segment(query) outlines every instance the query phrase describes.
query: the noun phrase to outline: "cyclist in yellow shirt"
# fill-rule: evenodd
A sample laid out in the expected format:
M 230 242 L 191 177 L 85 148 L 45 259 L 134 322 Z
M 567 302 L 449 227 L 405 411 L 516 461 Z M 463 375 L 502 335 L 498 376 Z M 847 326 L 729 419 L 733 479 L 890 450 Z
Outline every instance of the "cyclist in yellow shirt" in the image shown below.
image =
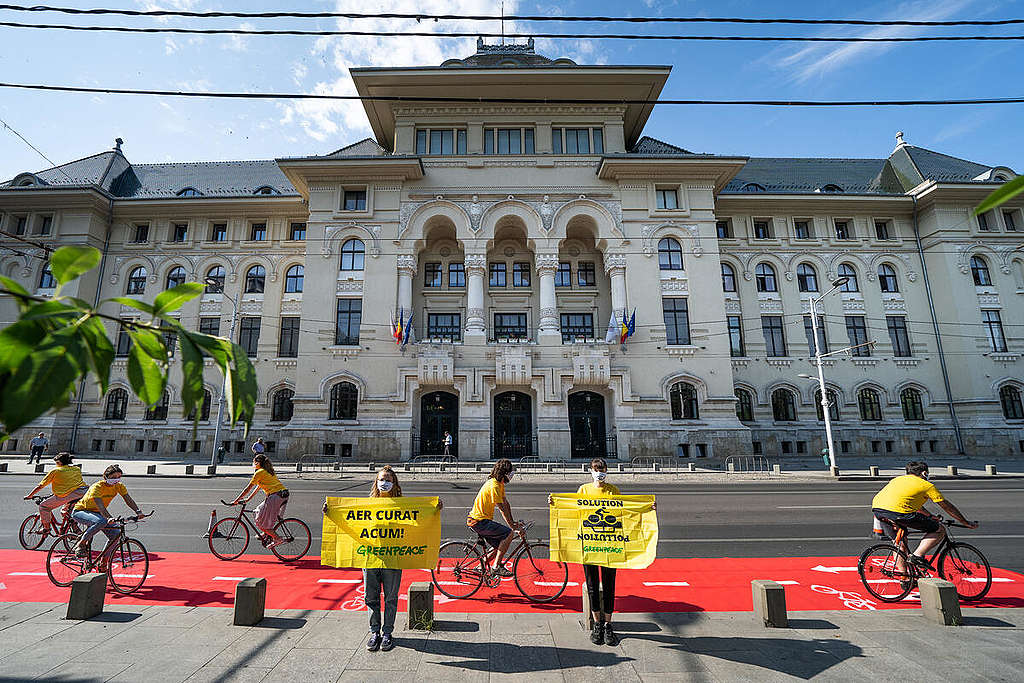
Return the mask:
M 280 545 L 283 541 L 274 531 L 285 509 L 289 496 L 289 491 L 277 477 L 271 461 L 265 454 L 260 453 L 254 457 L 253 464 L 255 471 L 253 476 L 245 488 L 232 503 L 236 505 L 255 496 L 257 487 L 263 491 L 266 497 L 262 503 L 256 508 L 254 521 L 257 527 L 269 537 L 270 541 L 266 546 L 270 548 Z
M 511 479 L 514 473 L 514 467 L 509 459 L 503 458 L 496 462 L 488 478 L 479 491 L 467 519 L 467 525 L 495 549 L 491 572 L 499 577 L 509 577 L 513 574 L 503 566 L 504 556 L 512 540 L 512 528 L 519 529 L 523 527 L 513 519 L 511 508 L 505 494 L 505 486 Z M 495 507 L 498 507 L 509 527 L 493 520 Z
M 53 494 L 38 505 L 40 521 L 43 527 L 42 534 L 50 534 L 54 517 L 53 512 L 56 508 L 76 502 L 84 496 L 88 489 L 82 477 L 80 468 L 71 465 L 72 457 L 69 452 L 60 452 L 54 458 L 56 465 L 24 499 L 29 500 L 48 485 L 52 488 Z
M 910 561 L 919 566 L 932 569 L 925 556 L 938 544 L 945 534 L 945 529 L 940 523 L 941 518 L 924 511 L 923 506 L 928 498 L 954 518 L 969 528 L 976 529 L 979 523 L 967 521 L 955 505 L 945 499 L 928 477 L 928 466 L 926 462 L 912 461 L 905 466 L 907 474 L 898 476 L 888 482 L 873 498 L 872 509 L 874 516 L 880 520 L 892 539 L 895 535 L 895 523 L 925 533 L 917 548 L 910 557 Z
M 104 479 L 92 485 L 81 499 L 76 503 L 72 517 L 87 527 L 80 539 L 77 548 L 79 554 L 86 554 L 93 536 L 102 530 L 109 540 L 115 540 L 120 534 L 117 524 L 111 521 L 112 517 L 107 508 L 116 496 L 121 495 L 128 506 L 132 508 L 140 519 L 146 516 L 128 493 L 126 486 L 122 482 L 123 473 L 119 465 L 110 465 L 104 471 Z

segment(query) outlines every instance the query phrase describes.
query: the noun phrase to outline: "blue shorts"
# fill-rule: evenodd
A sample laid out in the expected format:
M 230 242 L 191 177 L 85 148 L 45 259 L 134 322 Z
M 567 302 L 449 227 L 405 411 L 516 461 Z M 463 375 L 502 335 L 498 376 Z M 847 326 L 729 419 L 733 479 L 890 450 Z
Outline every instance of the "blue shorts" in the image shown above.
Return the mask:
M 497 548 L 505 538 L 507 538 L 512 532 L 510 528 L 500 523 L 490 520 L 477 520 L 474 524 L 468 526 L 493 547 Z
M 874 516 L 883 522 L 883 527 L 886 531 L 886 535 L 891 539 L 895 539 L 895 524 L 899 524 L 911 530 L 921 531 L 927 533 L 933 533 L 939 531 L 941 525 L 938 520 L 920 512 L 901 513 L 875 508 L 873 512 Z

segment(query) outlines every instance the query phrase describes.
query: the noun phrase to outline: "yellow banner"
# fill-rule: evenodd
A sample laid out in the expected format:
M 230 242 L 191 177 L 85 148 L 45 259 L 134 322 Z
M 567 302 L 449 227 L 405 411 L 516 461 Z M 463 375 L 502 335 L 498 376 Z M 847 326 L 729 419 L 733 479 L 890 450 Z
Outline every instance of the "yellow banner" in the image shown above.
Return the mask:
M 373 498 L 327 497 L 328 512 L 324 515 L 321 552 L 321 565 L 343 568 L 433 569 L 436 565 L 440 540 L 440 520 L 439 501 L 437 497 L 383 497 Z
M 553 494 L 553 504 L 550 508 L 550 560 L 620 568 L 639 569 L 648 567 L 656 557 L 658 526 L 656 514 L 652 507 L 656 497 L 652 495 L 605 496 L 600 497 L 578 494 Z

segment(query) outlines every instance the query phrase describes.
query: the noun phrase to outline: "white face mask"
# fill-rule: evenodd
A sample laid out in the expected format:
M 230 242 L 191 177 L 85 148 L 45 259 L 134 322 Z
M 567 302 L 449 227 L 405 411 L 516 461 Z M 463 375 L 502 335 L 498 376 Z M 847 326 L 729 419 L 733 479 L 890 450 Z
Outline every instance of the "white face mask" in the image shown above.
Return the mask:
M 391 491 L 393 487 L 393 483 L 388 480 L 378 480 L 376 481 L 378 491 L 385 493 Z
M 593 478 L 595 482 L 599 483 L 604 481 L 607 477 L 607 473 L 605 472 L 592 470 L 591 473 Z
M 514 473 L 515 472 L 509 472 L 506 476 L 506 482 L 510 482 L 512 480 Z
M 121 482 L 121 477 L 117 477 L 119 478 L 109 478 L 105 479 L 106 484 L 115 485 Z

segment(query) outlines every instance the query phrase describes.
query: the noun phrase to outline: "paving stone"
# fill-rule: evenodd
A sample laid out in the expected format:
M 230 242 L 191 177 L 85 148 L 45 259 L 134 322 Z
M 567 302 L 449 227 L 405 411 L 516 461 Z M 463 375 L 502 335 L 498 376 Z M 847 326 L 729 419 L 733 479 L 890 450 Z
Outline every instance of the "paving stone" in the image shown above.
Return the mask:
M 38 641 L 32 645 L 22 648 L 15 652 L 11 648 L 10 644 L 4 639 L 2 648 L 6 652 L 11 653 L 0 659 L 0 677 L 5 680 L 30 679 L 44 674 L 48 671 L 75 660 L 74 659 L 92 645 L 88 643 L 64 643 L 58 648 L 52 647 L 47 641 Z
M 672 673 L 640 673 L 640 678 L 643 683 L 713 683 L 718 680 L 712 676 L 710 672 L 704 670 L 700 671 L 688 671 Z
M 763 652 L 751 650 L 741 650 L 737 649 L 724 653 L 718 653 L 714 655 L 703 654 L 699 656 L 700 660 L 714 679 L 732 682 L 738 681 L 754 683 L 775 683 L 785 681 L 801 680 L 791 675 L 786 675 L 775 670 L 775 662 Z
M 94 681 L 104 681 L 117 675 L 129 667 L 132 662 L 124 661 L 115 661 L 91 663 L 85 666 L 81 661 L 73 660 L 51 669 L 45 673 L 45 680 L 50 681 L 74 681 L 74 683 L 82 683 Z
M 242 666 L 271 669 L 277 665 L 301 638 L 301 630 L 262 630 L 251 626 L 244 635 L 226 646 L 208 665 L 213 668 L 222 667 L 229 669 Z
M 16 627 L 0 631 L 0 642 L 3 646 L 2 652 L 4 657 L 13 654 L 26 647 L 40 647 L 48 650 L 52 641 L 48 640 L 71 628 L 72 622 L 56 623 L 43 623 L 23 622 Z
M 423 634 L 416 634 L 400 633 L 396 631 L 393 635 L 395 643 L 395 648 L 388 652 L 368 652 L 365 648 L 365 639 L 361 639 L 352 653 L 348 666 L 357 669 L 378 669 L 382 671 L 416 671 L 421 661 L 428 637 Z
M 305 683 L 332 683 L 339 677 L 351 658 L 350 653 L 344 653 L 331 649 L 291 649 L 270 673 L 270 679 L 280 681 L 301 681 Z
M 187 679 L 188 683 L 258 683 L 266 678 L 271 669 L 263 667 L 214 667 L 208 666 L 202 668 Z
M 656 634 L 622 635 L 619 647 L 624 655 L 635 660 L 633 666 L 639 674 L 652 673 L 708 672 L 698 656 L 688 650 L 686 638 L 658 633 Z

